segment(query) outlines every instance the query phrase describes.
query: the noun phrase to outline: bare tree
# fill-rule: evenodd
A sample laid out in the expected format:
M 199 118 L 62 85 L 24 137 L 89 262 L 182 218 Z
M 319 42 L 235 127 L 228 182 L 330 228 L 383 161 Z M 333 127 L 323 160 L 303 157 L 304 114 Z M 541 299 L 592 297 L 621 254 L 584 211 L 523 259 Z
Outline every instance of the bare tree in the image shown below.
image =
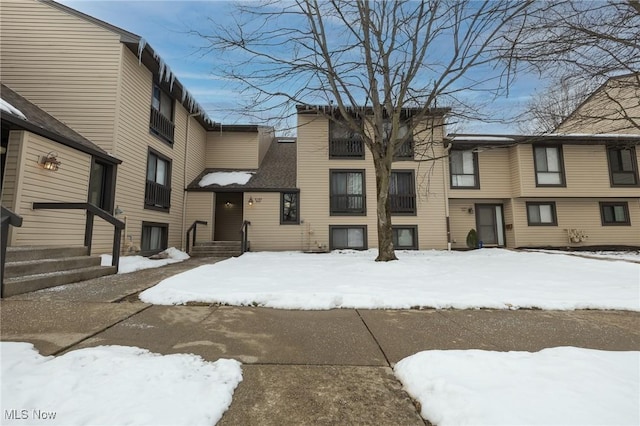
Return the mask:
M 393 158 L 404 142 L 423 130 L 439 106 L 448 105 L 456 113 L 470 116 L 476 113 L 470 106 L 470 92 L 485 92 L 484 99 L 506 89 L 510 77 L 508 65 L 497 61 L 505 25 L 528 8 L 526 4 L 500 0 L 476 1 L 472 0 L 379 1 L 355 0 L 280 0 L 257 3 L 240 3 L 236 8 L 232 23 L 214 27 L 212 34 L 198 33 L 210 43 L 204 49 L 220 59 L 218 73 L 238 83 L 244 94 L 252 97 L 246 109 L 263 115 L 266 110 L 279 118 L 295 113 L 294 104 L 316 109 L 318 113 L 333 121 L 340 121 L 361 138 L 372 155 L 376 176 L 378 246 L 378 261 L 396 260 L 393 246 L 389 196 L 389 185 Z M 425 154 L 423 159 L 432 160 L 437 156 Z
M 548 85 L 541 91 L 536 91 L 527 103 L 525 112 L 519 119 L 519 127 L 522 132 L 526 134 L 541 134 L 554 132 L 589 96 L 596 89 L 590 81 L 571 79 L 562 79 L 559 81 L 554 81 Z
M 640 0 L 588 0 L 584 1 L 562 0 L 551 0 L 544 3 L 537 3 L 536 7 L 511 22 L 512 29 L 506 37 L 508 47 L 505 52 L 506 60 L 526 65 L 538 71 L 540 75 L 566 81 L 579 81 L 591 88 L 603 86 L 598 92 L 598 107 L 577 111 L 571 116 L 574 123 L 583 123 L 593 128 L 611 129 L 616 128 L 640 130 L 640 30 Z M 576 93 L 583 92 L 581 87 L 569 89 Z M 611 109 L 606 115 L 598 112 L 603 109 Z M 599 120 L 601 125 L 594 125 Z

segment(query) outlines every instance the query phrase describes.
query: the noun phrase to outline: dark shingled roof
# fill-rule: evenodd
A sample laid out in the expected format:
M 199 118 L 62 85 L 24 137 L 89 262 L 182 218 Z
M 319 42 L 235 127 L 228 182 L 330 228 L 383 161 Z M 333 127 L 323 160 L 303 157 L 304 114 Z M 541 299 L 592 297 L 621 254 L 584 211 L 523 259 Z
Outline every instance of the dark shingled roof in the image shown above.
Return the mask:
M 280 143 L 274 139 L 258 170 L 238 169 L 206 169 L 188 186 L 188 190 L 208 191 L 219 192 L 271 191 L 292 190 L 296 189 L 296 143 Z M 224 186 L 216 185 L 210 185 L 205 187 L 201 187 L 197 184 L 206 174 L 221 171 L 255 171 L 253 177 L 244 185 L 233 184 Z
M 3 111 L 1 115 L 3 125 L 7 125 L 11 128 L 18 128 L 26 130 L 62 144 L 105 160 L 114 164 L 120 164 L 122 161 L 112 156 L 100 147 L 73 130 L 26 99 L 3 84 L 0 87 L 0 98 L 7 102 L 22 112 L 27 119 L 27 121 L 16 115 Z

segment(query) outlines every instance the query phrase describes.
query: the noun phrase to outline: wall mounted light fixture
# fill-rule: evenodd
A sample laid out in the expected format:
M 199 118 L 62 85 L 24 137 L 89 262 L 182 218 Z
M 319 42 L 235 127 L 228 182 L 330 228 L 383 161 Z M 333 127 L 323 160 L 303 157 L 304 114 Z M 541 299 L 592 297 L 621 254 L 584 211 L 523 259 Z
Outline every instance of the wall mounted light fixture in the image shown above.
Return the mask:
M 233 204 L 229 201 L 226 201 L 225 203 L 225 207 L 230 208 L 232 205 Z
M 248 201 L 248 204 L 249 206 L 253 206 L 254 202 L 253 197 L 252 199 L 251 195 Z
M 50 151 L 46 156 L 41 157 L 40 163 L 44 169 L 54 171 L 58 170 L 61 163 L 57 158 L 58 154 L 54 151 Z
M 469 214 L 473 214 L 474 212 L 474 211 L 473 207 L 469 207 L 471 208 L 467 208 L 469 209 L 467 210 Z

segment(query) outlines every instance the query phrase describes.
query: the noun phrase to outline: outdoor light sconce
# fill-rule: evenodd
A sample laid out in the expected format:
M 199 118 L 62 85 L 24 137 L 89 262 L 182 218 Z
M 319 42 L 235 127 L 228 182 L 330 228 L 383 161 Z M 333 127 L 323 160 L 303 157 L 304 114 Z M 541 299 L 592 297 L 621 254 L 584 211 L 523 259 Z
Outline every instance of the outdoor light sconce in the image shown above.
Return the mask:
M 229 208 L 233 205 L 232 204 L 230 201 L 226 201 L 225 203 L 225 207 L 228 208 Z
M 57 171 L 58 170 L 61 163 L 57 158 L 58 154 L 55 152 L 51 151 L 45 156 L 47 157 L 42 157 L 40 163 L 44 169 L 53 171 Z
M 248 204 L 249 206 L 253 206 L 254 202 L 253 197 L 252 199 L 251 195 L 248 201 Z
M 471 208 L 467 208 L 469 209 L 467 210 L 469 214 L 473 214 L 474 212 L 474 211 L 473 207 L 469 207 Z

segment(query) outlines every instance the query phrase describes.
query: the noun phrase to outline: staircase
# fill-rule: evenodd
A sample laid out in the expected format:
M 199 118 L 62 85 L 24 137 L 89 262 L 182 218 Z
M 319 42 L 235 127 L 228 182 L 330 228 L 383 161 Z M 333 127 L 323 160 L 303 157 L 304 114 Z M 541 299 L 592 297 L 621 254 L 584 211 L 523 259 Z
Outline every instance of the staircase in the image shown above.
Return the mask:
M 242 255 L 241 245 L 241 241 L 208 241 L 206 242 L 197 242 L 192 248 L 190 254 L 193 257 L 236 257 Z
M 97 256 L 92 257 L 88 255 L 86 247 L 36 246 L 7 247 L 4 281 L 4 297 L 30 292 L 42 289 L 91 279 L 116 273 L 116 268 L 112 266 L 101 266 L 101 258 Z

